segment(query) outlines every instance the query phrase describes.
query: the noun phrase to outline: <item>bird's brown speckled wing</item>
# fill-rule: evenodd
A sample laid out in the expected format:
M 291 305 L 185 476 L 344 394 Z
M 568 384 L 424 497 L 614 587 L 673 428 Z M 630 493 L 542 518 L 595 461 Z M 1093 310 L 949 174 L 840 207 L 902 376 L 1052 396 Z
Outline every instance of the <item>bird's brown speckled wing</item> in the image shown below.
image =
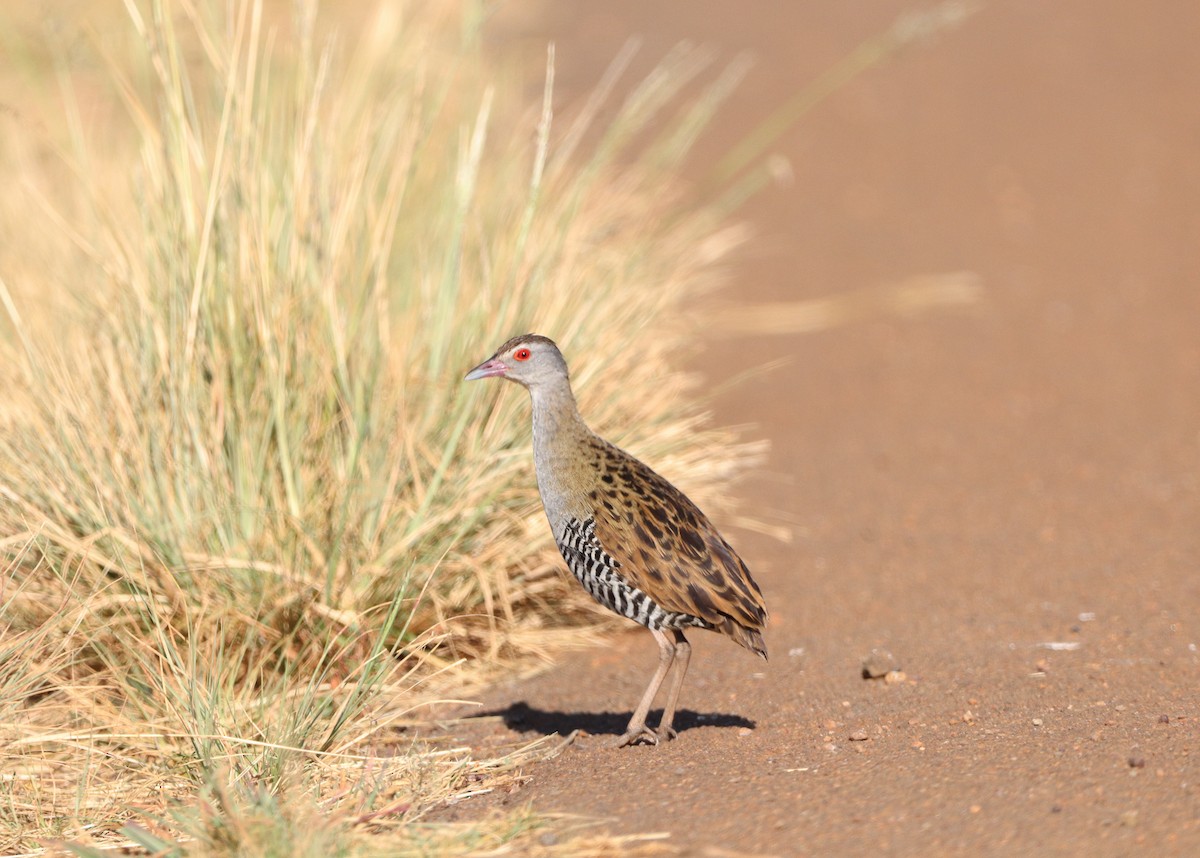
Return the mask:
M 762 593 L 742 560 L 704 515 L 683 493 L 648 467 L 622 451 L 606 444 L 600 456 L 600 476 L 590 501 L 595 515 L 595 538 L 620 565 L 619 574 L 666 610 L 698 617 L 742 645 L 766 657 L 761 631 L 767 617 Z

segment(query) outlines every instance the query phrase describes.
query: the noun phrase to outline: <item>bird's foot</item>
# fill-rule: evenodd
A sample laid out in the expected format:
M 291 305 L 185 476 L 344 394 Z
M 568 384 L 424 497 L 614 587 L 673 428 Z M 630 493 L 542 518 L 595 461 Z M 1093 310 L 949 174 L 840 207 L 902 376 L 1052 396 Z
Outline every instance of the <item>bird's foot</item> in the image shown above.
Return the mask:
M 641 744 L 657 745 L 659 742 L 659 735 L 643 724 L 641 727 L 631 727 L 620 737 L 614 742 L 613 746 L 618 748 L 632 745 Z
M 677 731 L 672 726 L 668 725 L 666 726 L 660 726 L 656 732 L 656 735 L 659 741 L 664 742 L 677 738 Z

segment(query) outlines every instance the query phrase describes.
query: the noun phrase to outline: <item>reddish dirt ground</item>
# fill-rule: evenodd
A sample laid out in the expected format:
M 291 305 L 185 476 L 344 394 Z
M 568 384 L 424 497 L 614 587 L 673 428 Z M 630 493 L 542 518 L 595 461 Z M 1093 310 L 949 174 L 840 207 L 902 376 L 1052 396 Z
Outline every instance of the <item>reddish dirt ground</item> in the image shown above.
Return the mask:
M 795 179 L 759 194 L 745 212 L 759 235 L 726 294 L 736 302 L 797 301 L 958 270 L 977 274 L 985 295 L 974 310 L 877 317 L 812 334 L 712 338 L 696 366 L 716 382 L 786 355 L 790 363 L 725 390 L 716 401 L 718 422 L 753 425 L 774 444 L 768 466 L 741 485 L 746 510 L 795 522 L 793 544 L 728 529 L 768 595 L 770 663 L 699 631 L 677 740 L 665 746 L 609 749 L 653 669 L 657 649 L 644 630 L 629 633 L 604 650 L 574 655 L 540 677 L 496 689 L 485 700 L 508 737 L 586 729 L 590 734 L 556 758 L 528 769 L 528 785 L 503 801 L 604 819 L 613 833 L 664 832 L 685 855 L 805 854 L 1200 855 L 1200 96 L 1200 4 L 1010 0 L 989 4 L 958 28 L 864 73 L 809 114 L 777 143 Z M 643 33 L 647 58 L 686 38 L 754 56 L 757 64 L 695 159 L 697 173 L 814 77 L 911 6 L 903 2 L 734 4 L 712 0 L 556 2 L 521 37 L 556 40 L 562 97 L 587 89 L 629 34 Z M 862 659 L 876 647 L 892 653 L 908 680 L 891 684 L 861 678 Z

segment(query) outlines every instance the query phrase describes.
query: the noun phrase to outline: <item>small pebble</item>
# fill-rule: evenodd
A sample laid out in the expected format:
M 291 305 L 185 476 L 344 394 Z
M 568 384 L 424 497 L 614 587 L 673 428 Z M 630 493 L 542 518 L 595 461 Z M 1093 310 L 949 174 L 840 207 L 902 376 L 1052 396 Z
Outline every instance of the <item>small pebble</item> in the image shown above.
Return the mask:
M 1043 719 L 1039 718 L 1032 718 L 1032 726 L 1039 727 L 1043 726 Z
M 869 655 L 862 662 L 862 678 L 867 679 L 876 679 L 884 677 L 891 671 L 898 671 L 900 667 L 893 655 L 888 651 L 874 648 Z
M 1163 724 L 1168 724 L 1170 721 L 1169 715 L 1163 714 L 1158 717 L 1158 723 Z
M 907 676 L 905 672 L 900 670 L 889 670 L 884 676 L 884 682 L 889 685 L 900 684 L 907 681 Z
M 848 736 L 849 741 L 854 742 L 863 742 L 868 741 L 869 737 L 866 731 L 861 729 L 853 732 Z
M 1127 827 L 1131 828 L 1136 826 L 1138 821 L 1138 812 L 1135 810 L 1130 810 L 1123 812 L 1120 816 L 1120 823 L 1123 827 Z
M 751 735 L 752 731 L 750 727 L 743 727 L 738 730 L 738 737 L 745 737 Z
M 1130 756 L 1127 761 L 1130 768 L 1140 769 L 1145 767 L 1146 762 L 1144 757 L 1136 756 Z

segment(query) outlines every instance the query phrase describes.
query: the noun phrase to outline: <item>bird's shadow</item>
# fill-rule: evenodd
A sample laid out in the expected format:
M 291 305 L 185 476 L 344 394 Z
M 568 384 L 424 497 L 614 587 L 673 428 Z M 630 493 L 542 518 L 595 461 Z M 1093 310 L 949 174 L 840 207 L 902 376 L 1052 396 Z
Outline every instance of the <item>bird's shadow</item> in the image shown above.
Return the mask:
M 477 713 L 473 717 L 500 717 L 508 728 L 516 732 L 535 732 L 545 735 L 567 735 L 578 729 L 593 735 L 623 735 L 633 712 L 572 712 L 538 709 L 521 700 L 505 707 Z M 673 726 L 680 733 L 693 728 L 706 726 L 723 727 L 756 728 L 756 722 L 741 716 L 723 713 L 699 712 L 685 708 L 677 710 Z M 652 726 L 660 722 L 662 709 L 651 710 L 646 722 Z

